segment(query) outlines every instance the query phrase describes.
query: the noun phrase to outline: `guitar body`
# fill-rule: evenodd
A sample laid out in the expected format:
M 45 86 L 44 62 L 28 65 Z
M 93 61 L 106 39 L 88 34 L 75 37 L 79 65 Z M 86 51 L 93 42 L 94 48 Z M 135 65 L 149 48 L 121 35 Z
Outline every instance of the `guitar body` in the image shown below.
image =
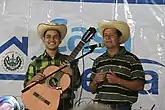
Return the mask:
M 55 87 L 51 87 L 45 80 L 45 83 L 39 84 L 38 84 L 34 86 L 29 90 L 23 93 L 22 93 L 21 97 L 24 104 L 28 109 L 33 110 L 57 110 L 58 108 L 59 103 L 60 99 L 61 91 L 63 91 L 67 89 L 69 87 L 70 83 L 70 78 L 68 74 L 63 74 L 63 75 L 60 79 L 59 86 L 60 84 L 61 90 L 57 90 Z M 48 75 L 54 72 L 60 68 L 56 66 L 51 66 L 47 67 L 44 71 L 43 74 L 47 76 Z M 27 87 L 30 86 L 29 84 Z

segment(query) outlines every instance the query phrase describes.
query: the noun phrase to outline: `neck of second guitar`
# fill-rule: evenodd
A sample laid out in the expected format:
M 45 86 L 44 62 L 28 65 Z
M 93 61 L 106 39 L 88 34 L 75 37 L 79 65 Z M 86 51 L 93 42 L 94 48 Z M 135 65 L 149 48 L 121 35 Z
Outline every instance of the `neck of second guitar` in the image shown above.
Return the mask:
M 83 41 L 80 41 L 79 43 L 72 52 L 70 56 L 68 57 L 68 61 L 71 62 L 72 62 L 72 61 L 78 54 L 85 44 Z

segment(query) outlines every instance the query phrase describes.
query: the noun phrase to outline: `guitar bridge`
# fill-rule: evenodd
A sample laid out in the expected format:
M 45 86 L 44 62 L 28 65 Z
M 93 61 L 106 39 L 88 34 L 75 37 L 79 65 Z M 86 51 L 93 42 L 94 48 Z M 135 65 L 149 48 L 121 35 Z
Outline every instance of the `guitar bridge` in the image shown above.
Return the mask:
M 59 90 L 62 95 L 62 87 L 56 87 L 56 90 Z
M 51 103 L 47 100 L 42 96 L 36 92 L 34 92 L 33 95 L 42 101 L 46 104 L 49 105 Z

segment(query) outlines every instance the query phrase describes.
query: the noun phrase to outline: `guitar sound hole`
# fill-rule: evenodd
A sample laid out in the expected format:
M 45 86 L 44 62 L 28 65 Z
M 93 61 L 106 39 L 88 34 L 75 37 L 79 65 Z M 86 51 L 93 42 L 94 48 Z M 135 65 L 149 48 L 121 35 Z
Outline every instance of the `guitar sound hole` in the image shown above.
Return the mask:
M 48 83 L 49 83 L 49 84 L 52 88 L 56 88 L 58 83 L 59 82 L 55 79 L 51 78 Z

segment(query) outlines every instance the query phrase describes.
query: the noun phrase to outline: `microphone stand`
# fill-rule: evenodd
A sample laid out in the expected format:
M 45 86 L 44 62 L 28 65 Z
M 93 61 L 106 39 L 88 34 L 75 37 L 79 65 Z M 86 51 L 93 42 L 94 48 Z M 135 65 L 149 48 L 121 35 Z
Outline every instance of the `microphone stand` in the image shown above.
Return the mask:
M 154 104 L 151 109 L 152 110 L 154 109 L 155 105 L 156 104 Z
M 90 47 L 90 51 L 89 51 L 76 59 L 73 60 L 69 63 L 72 65 L 77 64 L 79 60 L 80 59 L 93 52 L 96 47 Z M 72 87 L 72 93 L 71 94 L 72 98 L 71 96 L 72 107 L 75 107 L 73 106 L 74 104 L 74 98 L 73 100 L 74 92 L 73 84 L 74 82 L 74 75 L 72 75 L 72 83 L 71 87 L 72 85 L 71 89 Z M 81 78 L 81 76 L 79 77 Z M 81 80 L 82 79 L 80 79 L 80 80 Z
M 92 48 L 90 48 L 90 51 L 89 51 L 76 59 L 73 60 L 69 63 L 74 64 L 76 62 L 78 62 L 78 60 L 89 54 L 93 52 L 96 47 Z
M 42 82 L 54 74 L 60 71 L 69 65 L 66 65 L 68 64 L 65 65 L 62 67 L 58 69 L 54 72 L 52 73 L 40 80 L 35 82 L 29 86 L 24 88 L 21 92 L 23 93 L 29 90 L 31 90 L 29 89 L 36 85 Z M 73 64 L 83 57 L 93 52 L 96 47 L 92 48 L 90 48 L 90 51 L 83 55 L 79 57 L 78 58 L 71 61 L 70 60 L 70 64 Z

